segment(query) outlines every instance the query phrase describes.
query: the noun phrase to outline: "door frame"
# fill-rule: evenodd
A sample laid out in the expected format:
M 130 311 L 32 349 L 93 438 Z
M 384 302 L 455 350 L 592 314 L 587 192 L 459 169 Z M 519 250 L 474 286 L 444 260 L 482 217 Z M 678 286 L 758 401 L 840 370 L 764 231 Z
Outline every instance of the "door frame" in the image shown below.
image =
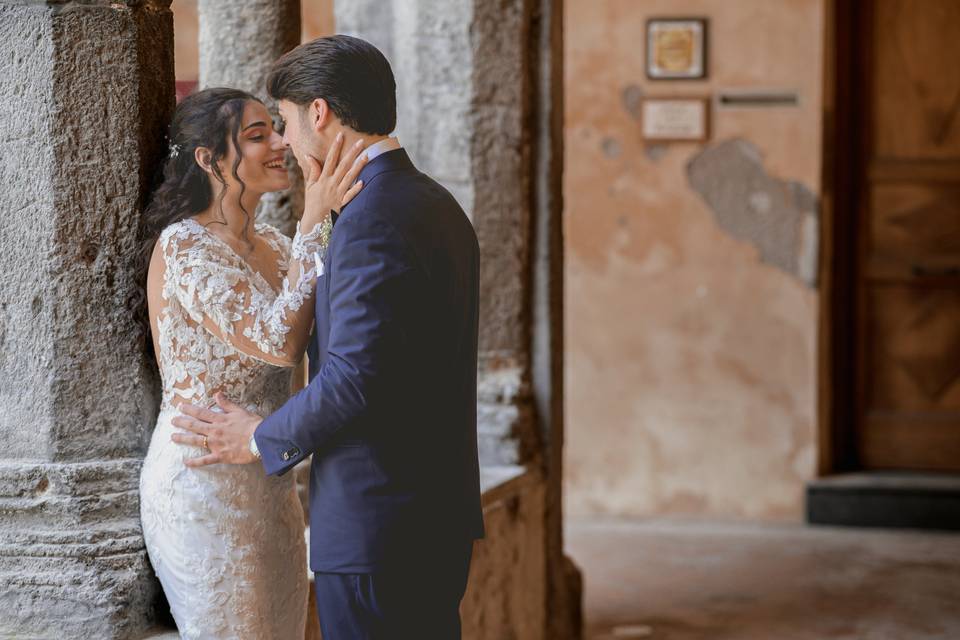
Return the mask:
M 866 148 L 866 128 L 860 116 L 868 112 L 861 103 L 869 93 L 867 72 L 869 56 L 863 41 L 869 42 L 869 34 L 864 32 L 869 20 L 870 2 L 850 2 L 846 0 L 824 0 L 824 25 L 823 105 L 820 248 L 818 290 L 819 305 L 817 360 L 818 476 L 860 469 L 856 431 L 863 400 L 858 378 L 862 373 L 860 352 L 865 337 L 857 333 L 858 302 L 858 257 L 862 251 L 860 225 L 862 218 L 863 153 Z

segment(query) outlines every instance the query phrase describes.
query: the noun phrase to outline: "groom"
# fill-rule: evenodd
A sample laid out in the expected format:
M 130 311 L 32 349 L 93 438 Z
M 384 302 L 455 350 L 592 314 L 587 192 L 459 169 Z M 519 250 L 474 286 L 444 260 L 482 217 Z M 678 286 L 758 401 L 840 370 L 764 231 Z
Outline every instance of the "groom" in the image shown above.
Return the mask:
M 388 61 L 374 46 L 360 39 L 339 35 L 302 44 L 276 62 L 267 83 L 286 123 L 284 139 L 306 172 L 342 133 L 344 149 L 357 142 L 366 148 L 368 162 L 360 174 L 363 190 L 339 213 L 316 285 L 316 323 L 310 348 L 310 384 L 265 420 L 220 397 L 222 416 L 185 404 L 176 425 L 205 436 L 212 454 L 198 459 L 200 464 L 261 462 L 267 474 L 283 474 L 312 454 L 310 497 L 310 565 L 314 575 L 323 639 L 460 638 L 459 605 L 466 586 L 473 540 L 482 537 L 476 423 L 479 257 L 477 237 L 466 215 L 445 188 L 417 170 L 391 133 L 396 123 L 395 81 Z

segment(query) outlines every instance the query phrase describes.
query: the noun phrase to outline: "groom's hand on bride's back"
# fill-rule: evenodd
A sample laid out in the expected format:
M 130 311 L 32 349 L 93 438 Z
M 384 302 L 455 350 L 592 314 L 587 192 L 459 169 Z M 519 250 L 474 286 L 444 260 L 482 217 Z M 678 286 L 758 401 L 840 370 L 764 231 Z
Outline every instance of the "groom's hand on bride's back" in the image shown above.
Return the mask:
M 172 433 L 171 440 L 178 444 L 206 449 L 210 452 L 200 457 L 186 458 L 185 465 L 192 467 L 201 467 L 219 463 L 234 464 L 245 464 L 258 461 L 250 447 L 250 439 L 263 418 L 247 410 L 226 398 L 225 394 L 217 393 L 215 397 L 217 404 L 223 412 L 219 413 L 205 407 L 183 403 L 178 408 L 182 414 L 172 419 L 172 424 L 190 433 Z

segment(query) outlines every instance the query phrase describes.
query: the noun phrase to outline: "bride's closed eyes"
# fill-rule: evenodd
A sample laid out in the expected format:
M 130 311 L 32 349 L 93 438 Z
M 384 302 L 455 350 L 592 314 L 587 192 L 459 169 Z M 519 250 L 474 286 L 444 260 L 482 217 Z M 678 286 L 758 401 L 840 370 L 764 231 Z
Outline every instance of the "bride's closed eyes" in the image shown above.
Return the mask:
M 263 124 L 259 124 L 256 128 L 255 132 L 247 138 L 250 141 L 257 142 L 261 142 L 268 138 L 264 134 L 264 130 L 268 125 Z M 271 132 L 276 130 L 271 127 Z
M 282 119 L 275 118 L 271 118 L 266 121 L 258 121 L 250 124 L 243 128 L 244 133 L 249 132 L 246 139 L 253 142 L 261 142 L 269 138 L 269 134 L 276 133 L 282 136 L 285 124 Z M 266 135 L 264 135 L 266 129 L 270 128 Z

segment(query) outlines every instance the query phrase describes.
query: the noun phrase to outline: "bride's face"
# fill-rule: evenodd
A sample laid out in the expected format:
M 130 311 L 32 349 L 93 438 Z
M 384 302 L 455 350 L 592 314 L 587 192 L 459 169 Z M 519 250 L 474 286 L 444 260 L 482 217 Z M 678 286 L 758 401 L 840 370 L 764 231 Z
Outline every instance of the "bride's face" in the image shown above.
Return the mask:
M 285 160 L 285 148 L 281 135 L 274 130 L 271 116 L 264 105 L 256 101 L 247 101 L 237 136 L 238 143 L 242 158 L 237 170 L 237 174 L 243 182 L 247 192 L 265 193 L 283 190 L 290 186 Z M 231 188 L 237 186 L 231 172 L 237 154 L 235 148 L 230 143 L 228 153 L 220 162 L 221 173 Z

